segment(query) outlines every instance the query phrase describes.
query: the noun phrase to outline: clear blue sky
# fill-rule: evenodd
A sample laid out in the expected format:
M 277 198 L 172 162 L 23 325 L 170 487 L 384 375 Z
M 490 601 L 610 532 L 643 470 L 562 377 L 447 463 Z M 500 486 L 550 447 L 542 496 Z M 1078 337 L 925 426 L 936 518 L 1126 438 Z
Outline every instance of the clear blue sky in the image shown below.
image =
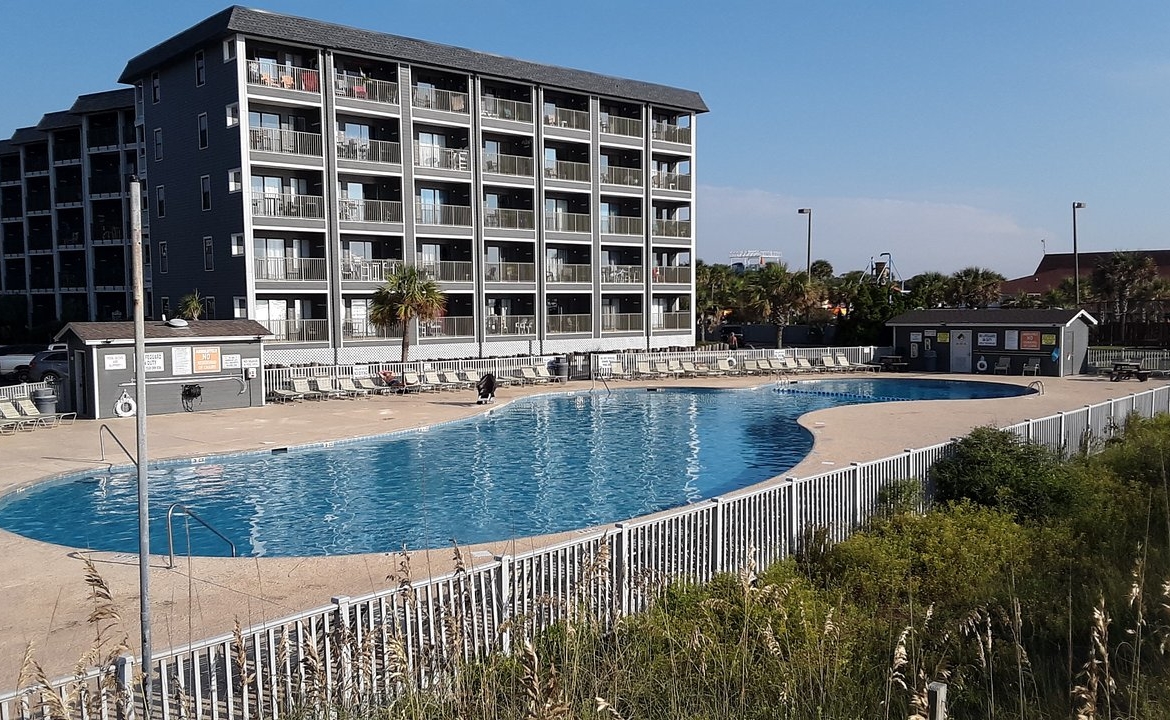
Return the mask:
M 726 262 L 729 249 L 779 250 L 792 267 L 805 266 L 805 219 L 796 208 L 813 207 L 813 257 L 828 259 L 838 272 L 866 267 L 871 257 L 889 251 L 904 277 L 925 270 L 948 272 L 976 263 L 1014 277 L 1029 272 L 1041 256 L 1043 238 L 1049 251 L 1071 251 L 1071 202 L 1088 203 L 1077 217 L 1081 251 L 1170 248 L 1170 2 L 1150 0 L 1114 3 L 1079 0 L 802 2 L 559 2 L 519 0 L 435 1 L 426 3 L 256 0 L 255 7 L 537 61 L 699 90 L 712 110 L 698 119 L 698 255 L 707 261 Z M 37 122 L 43 113 L 69 107 L 76 95 L 113 88 L 127 59 L 226 6 L 217 2 L 69 1 L 7 3 L 0 60 L 9 69 L 0 117 L 0 137 Z

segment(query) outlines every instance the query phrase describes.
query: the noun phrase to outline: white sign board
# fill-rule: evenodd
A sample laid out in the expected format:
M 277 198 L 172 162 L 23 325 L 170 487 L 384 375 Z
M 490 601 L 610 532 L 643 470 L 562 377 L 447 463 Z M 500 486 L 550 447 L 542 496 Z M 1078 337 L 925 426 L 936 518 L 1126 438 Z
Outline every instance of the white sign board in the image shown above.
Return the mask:
M 260 368 L 260 362 L 259 358 L 242 358 L 241 364 L 243 368 Z
M 911 332 L 909 336 L 909 341 L 913 343 L 922 342 L 923 338 L 922 332 Z
M 616 364 L 617 360 L 616 356 L 612 355 L 597 355 L 598 369 L 604 371 L 609 371 L 614 364 Z
M 104 368 L 106 371 L 119 370 L 125 370 L 127 367 L 127 358 L 126 354 L 109 354 L 104 356 Z
M 241 369 L 241 356 L 238 354 L 224 354 L 221 358 L 222 369 L 226 370 L 229 369 Z
M 160 351 L 158 352 L 146 352 L 143 357 L 143 366 L 145 372 L 160 372 L 164 371 L 164 353 Z
M 1005 350 L 1019 350 L 1019 330 L 1005 330 L 1004 342 Z
M 977 343 L 979 347 L 996 347 L 998 343 L 998 334 L 995 332 L 980 332 L 977 336 Z
M 172 374 L 176 376 L 187 375 L 192 374 L 192 348 L 189 346 L 171 347 L 172 361 Z

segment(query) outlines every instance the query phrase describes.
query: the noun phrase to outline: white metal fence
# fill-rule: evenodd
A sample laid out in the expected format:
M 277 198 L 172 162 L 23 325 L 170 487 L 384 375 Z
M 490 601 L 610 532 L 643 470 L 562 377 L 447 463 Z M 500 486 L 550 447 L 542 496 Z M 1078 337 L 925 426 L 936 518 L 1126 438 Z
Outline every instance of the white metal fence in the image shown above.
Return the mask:
M 1096 370 L 1110 370 L 1114 362 L 1120 361 L 1127 362 L 1138 362 L 1143 370 L 1155 372 L 1170 372 L 1170 350 L 1160 349 L 1134 348 L 1089 348 L 1087 365 Z
M 666 583 L 707 581 L 720 572 L 738 570 L 753 562 L 761 568 L 793 554 L 809 531 L 823 528 L 832 541 L 842 540 L 881 509 L 883 492 L 903 480 L 916 479 L 930 498 L 929 467 L 955 449 L 953 441 L 802 478 L 796 478 L 578 535 L 565 543 L 514 556 L 502 556 L 434 578 L 396 577 L 398 586 L 357 598 L 338 597 L 329 605 L 239 632 L 158 653 L 153 661 L 155 717 L 192 719 L 277 718 L 298 707 L 334 704 L 362 706 L 394 695 L 408 679 L 429 685 L 462 663 L 496 651 L 508 652 L 523 637 L 588 608 L 604 621 L 646 609 Z M 126 717 L 131 707 L 141 712 L 142 698 L 133 696 L 131 658 L 122 658 L 115 666 L 60 680 L 46 688 L 30 688 L 0 696 L 0 719 L 58 718 L 59 701 L 67 701 L 66 714 L 79 720 Z M 1010 427 L 1006 430 L 1065 454 L 1092 452 L 1116 433 L 1131 412 L 1147 417 L 1170 411 L 1170 385 Z

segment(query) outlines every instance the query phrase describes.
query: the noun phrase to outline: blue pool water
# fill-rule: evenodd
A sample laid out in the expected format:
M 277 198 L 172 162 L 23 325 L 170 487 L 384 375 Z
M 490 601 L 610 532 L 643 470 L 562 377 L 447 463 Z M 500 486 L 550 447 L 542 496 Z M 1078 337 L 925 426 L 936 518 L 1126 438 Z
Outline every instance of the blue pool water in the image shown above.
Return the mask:
M 480 542 L 576 529 L 620 520 L 708 498 L 779 475 L 797 464 L 811 449 L 811 436 L 794 421 L 803 414 L 830 406 L 895 399 L 942 399 L 1004 397 L 1030 392 L 1013 385 L 948 381 L 856 378 L 737 390 L 672 389 L 566 394 L 525 398 L 482 416 L 420 431 L 317 448 L 162 464 L 150 471 L 152 549 L 166 551 L 165 515 L 171 503 L 182 502 L 233 540 L 242 556 L 296 556 L 364 553 Z M 0 528 L 40 540 L 87 549 L 127 552 L 137 551 L 136 474 L 132 468 L 65 477 L 0 499 Z M 227 545 L 196 524 L 176 515 L 176 552 L 202 555 L 228 555 Z

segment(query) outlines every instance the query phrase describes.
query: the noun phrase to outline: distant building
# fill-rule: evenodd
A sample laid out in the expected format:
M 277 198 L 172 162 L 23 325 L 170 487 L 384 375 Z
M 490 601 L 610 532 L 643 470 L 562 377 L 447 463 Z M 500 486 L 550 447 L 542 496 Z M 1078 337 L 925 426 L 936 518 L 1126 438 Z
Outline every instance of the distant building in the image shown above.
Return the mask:
M 729 253 L 730 265 L 734 272 L 739 273 L 760 268 L 769 265 L 778 265 L 782 263 L 782 254 L 775 251 L 749 250 L 738 250 Z
M 1044 254 L 1034 273 L 1006 281 L 1001 285 L 1000 294 L 1005 297 L 1013 297 L 1022 293 L 1028 295 L 1039 296 L 1058 287 L 1063 280 L 1074 278 L 1076 261 L 1073 253 Z M 1109 260 L 1116 252 L 1079 252 L 1079 268 L 1082 279 L 1089 276 L 1098 265 Z M 1152 258 L 1157 266 L 1160 277 L 1170 280 L 1170 250 L 1136 251 Z

